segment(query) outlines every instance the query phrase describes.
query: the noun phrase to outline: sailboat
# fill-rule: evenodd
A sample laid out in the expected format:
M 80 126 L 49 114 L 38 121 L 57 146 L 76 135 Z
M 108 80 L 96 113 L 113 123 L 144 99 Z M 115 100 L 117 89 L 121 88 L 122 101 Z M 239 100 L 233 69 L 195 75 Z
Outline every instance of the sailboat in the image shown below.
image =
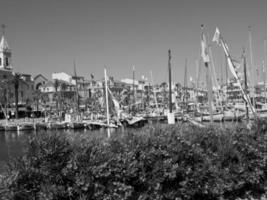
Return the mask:
M 143 127 L 147 120 L 143 117 L 142 116 L 138 116 L 131 114 L 127 113 L 123 110 L 119 107 L 121 107 L 119 102 L 116 99 L 109 88 L 108 89 L 108 94 L 110 94 L 115 110 L 116 114 L 117 115 L 115 119 L 114 119 L 116 124 L 119 126 L 130 127 Z
M 79 113 L 79 100 L 78 85 L 77 78 L 78 80 L 76 69 L 76 64 L 74 59 L 74 70 L 75 82 L 76 98 L 76 115 L 74 120 L 69 122 L 68 127 L 72 129 L 85 129 L 87 126 L 87 124 L 81 121 Z
M 243 99 L 244 99 L 244 103 L 249 106 L 251 113 L 252 114 L 254 118 L 258 118 L 255 108 L 252 104 L 250 100 L 250 96 L 247 93 L 247 88 L 244 89 L 242 86 L 240 77 L 239 76 L 237 73 L 237 70 L 232 58 L 229 52 L 229 49 L 227 45 L 224 41 L 222 37 L 218 28 L 216 28 L 215 33 L 213 39 L 213 41 L 220 45 L 223 49 L 226 57 L 227 59 L 228 66 L 237 83 L 237 84 L 241 91 Z M 244 61 L 244 68 L 245 70 L 246 61 L 245 63 L 245 58 L 243 55 Z M 246 76 L 245 77 L 246 79 Z
M 31 131 L 35 129 L 35 128 L 34 124 L 28 123 L 22 123 L 24 124 L 20 124 L 17 126 L 17 130 L 20 131 Z

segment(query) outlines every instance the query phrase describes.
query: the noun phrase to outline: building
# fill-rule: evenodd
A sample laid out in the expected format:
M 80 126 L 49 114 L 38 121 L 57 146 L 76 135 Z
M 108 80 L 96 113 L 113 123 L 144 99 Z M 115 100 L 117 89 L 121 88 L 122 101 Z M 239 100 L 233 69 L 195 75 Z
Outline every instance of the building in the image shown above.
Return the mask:
M 5 70 L 12 71 L 11 58 L 11 49 L 10 49 L 6 39 L 5 38 L 4 34 L 1 39 L 0 46 L 0 68 L 1 70 Z
M 0 96 L 1 100 L 0 100 L 2 104 L 6 104 L 13 105 L 15 102 L 15 88 L 17 84 L 18 94 L 18 103 L 21 104 L 29 104 L 32 100 L 32 98 L 34 90 L 34 83 L 31 77 L 31 75 L 25 74 L 16 73 L 13 71 L 12 62 L 12 53 L 10 48 L 4 35 L 3 35 L 1 39 L 0 46 L 0 91 L 1 95 Z
M 74 77 L 64 72 L 54 72 L 56 73 L 52 73 L 52 79 L 55 80 L 59 80 L 67 82 L 67 83 L 75 85 L 75 80 L 72 78 Z
M 44 86 L 48 81 L 48 79 L 41 74 L 39 74 L 35 76 L 33 80 L 34 82 L 34 88 L 35 90 L 39 90 L 40 88 L 40 86 Z
M 131 90 L 133 90 L 133 85 L 135 87 L 135 91 L 139 86 L 139 81 L 137 80 L 130 79 L 128 78 L 124 78 L 126 79 L 121 79 L 121 82 L 126 84 L 126 85 L 130 87 Z

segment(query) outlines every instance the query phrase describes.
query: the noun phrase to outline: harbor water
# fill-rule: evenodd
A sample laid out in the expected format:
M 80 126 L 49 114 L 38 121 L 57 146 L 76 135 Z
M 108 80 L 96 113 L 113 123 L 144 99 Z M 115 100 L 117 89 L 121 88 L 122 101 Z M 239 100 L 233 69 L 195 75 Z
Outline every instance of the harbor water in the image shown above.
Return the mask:
M 31 137 L 35 134 L 36 134 L 40 133 L 36 131 L 18 131 L 16 132 L 0 132 L 0 174 L 2 170 L 3 171 L 5 163 L 10 159 L 11 159 L 17 158 L 24 155 L 30 136 Z M 102 136 L 107 137 L 108 133 L 107 134 L 107 129 L 103 128 L 96 130 L 80 129 L 76 130 L 70 129 L 48 130 L 45 131 L 45 133 L 49 134 L 55 131 L 59 133 L 66 134 L 67 134 L 74 137 L 79 137 L 79 135 L 83 134 L 94 137 Z M 242 122 L 227 122 L 223 123 L 216 123 L 213 125 L 223 128 L 227 128 L 231 127 L 236 126 L 239 124 L 242 124 Z M 141 130 L 138 127 L 137 129 L 133 128 L 128 129 L 126 128 L 119 128 L 117 129 L 112 129 L 112 134 L 123 134 L 125 131 L 130 130 L 134 132 L 137 132 Z M 154 126 L 156 124 L 152 123 L 153 124 L 149 123 L 144 127 Z M 210 124 L 208 123 L 204 123 L 206 126 Z M 161 125 L 165 124 L 165 126 L 168 124 L 162 123 L 164 124 L 160 123 Z
M 38 132 L 34 131 L 21 131 L 17 132 L 0 132 L 0 174 L 3 170 L 6 162 L 10 159 L 12 159 L 20 157 L 24 154 L 30 137 L 34 134 L 38 134 Z M 69 134 L 75 136 L 77 136 L 82 133 L 85 134 L 96 135 L 100 135 L 107 134 L 107 130 L 105 129 L 93 130 L 75 130 L 68 129 L 64 130 L 56 130 L 59 133 L 65 134 Z M 55 130 L 47 130 L 46 133 L 48 134 Z M 121 132 L 120 128 L 119 130 L 115 130 L 115 132 Z

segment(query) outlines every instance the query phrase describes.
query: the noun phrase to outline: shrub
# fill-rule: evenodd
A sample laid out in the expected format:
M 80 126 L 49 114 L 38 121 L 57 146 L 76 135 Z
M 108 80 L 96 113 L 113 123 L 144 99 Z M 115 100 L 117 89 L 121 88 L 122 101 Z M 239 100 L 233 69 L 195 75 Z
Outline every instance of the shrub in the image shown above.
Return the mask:
M 45 133 L 33 136 L 29 143 L 26 154 L 21 158 L 9 163 L 7 172 L 2 182 L 3 194 L 8 199 L 116 199 L 137 199 L 141 200 L 158 199 L 233 199 L 251 197 L 257 198 L 266 193 L 267 185 L 267 168 L 266 155 L 267 137 L 265 132 L 266 126 L 264 122 L 258 122 L 250 132 L 243 125 L 230 128 L 226 128 L 211 126 L 201 129 L 185 124 L 180 124 L 173 126 L 163 126 L 145 127 L 139 130 L 127 130 L 123 134 L 115 135 L 108 139 L 100 137 L 87 138 L 83 135 L 75 139 L 74 136 L 60 135 L 56 133 L 49 135 Z

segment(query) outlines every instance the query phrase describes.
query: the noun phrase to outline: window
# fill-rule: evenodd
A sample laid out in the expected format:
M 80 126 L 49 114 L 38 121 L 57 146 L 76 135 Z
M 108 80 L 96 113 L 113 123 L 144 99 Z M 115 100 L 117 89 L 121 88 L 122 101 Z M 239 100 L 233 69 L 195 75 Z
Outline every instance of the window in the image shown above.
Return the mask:
M 5 61 L 5 65 L 8 66 L 9 66 L 9 61 L 7 57 L 6 57 Z
M 21 98 L 23 98 L 23 94 L 24 95 L 22 90 L 21 93 Z
M 8 77 L 5 75 L 3 75 L 3 79 L 6 79 Z M 1 58 L 0 57 L 0 59 L 1 59 Z
M 0 67 L 2 64 L 2 58 L 0 58 Z

